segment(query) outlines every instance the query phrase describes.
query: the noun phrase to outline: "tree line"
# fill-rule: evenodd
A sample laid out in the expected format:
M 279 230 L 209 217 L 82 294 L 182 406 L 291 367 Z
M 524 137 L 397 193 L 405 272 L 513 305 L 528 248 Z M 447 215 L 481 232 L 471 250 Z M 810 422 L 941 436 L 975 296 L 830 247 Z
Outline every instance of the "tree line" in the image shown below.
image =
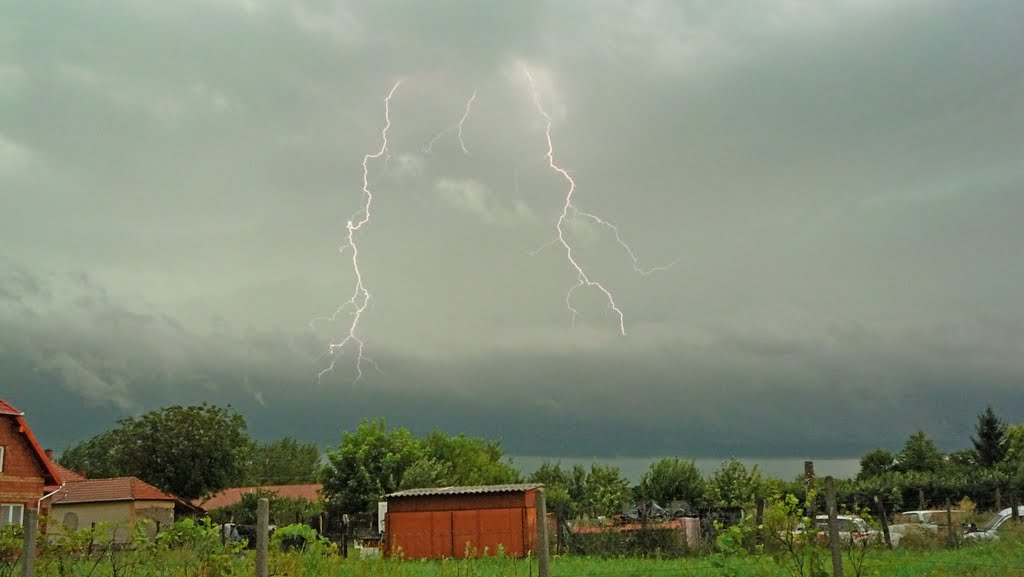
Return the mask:
M 790 493 L 804 498 L 810 485 L 801 477 L 790 480 L 769 477 L 733 458 L 706 477 L 692 459 L 672 457 L 654 461 L 635 486 L 615 467 L 595 462 L 588 467 L 546 462 L 526 477 L 510 462 L 500 442 L 437 430 L 419 437 L 403 427 L 389 427 L 384 419 L 362 421 L 355 430 L 342 432 L 340 443 L 322 455 L 317 446 L 288 437 L 272 442 L 259 442 L 248 436 L 246 420 L 231 407 L 202 406 L 174 406 L 118 421 L 115 427 L 63 451 L 58 463 L 93 478 L 133 475 L 185 500 L 205 497 L 227 487 L 322 482 L 327 510 L 331 515 L 372 513 L 384 495 L 403 489 L 456 485 L 479 485 L 530 482 L 545 483 L 549 507 L 564 517 L 594 517 L 614 515 L 640 502 L 670 503 L 684 502 L 691 507 L 749 506 L 757 499 Z M 971 448 L 943 454 L 922 430 L 910 435 L 898 453 L 880 447 L 861 456 L 858 476 L 836 483 L 842 502 L 864 505 L 880 498 L 892 510 L 967 498 L 990 508 L 996 495 L 1024 494 L 1024 425 L 1010 426 L 989 408 L 979 415 Z

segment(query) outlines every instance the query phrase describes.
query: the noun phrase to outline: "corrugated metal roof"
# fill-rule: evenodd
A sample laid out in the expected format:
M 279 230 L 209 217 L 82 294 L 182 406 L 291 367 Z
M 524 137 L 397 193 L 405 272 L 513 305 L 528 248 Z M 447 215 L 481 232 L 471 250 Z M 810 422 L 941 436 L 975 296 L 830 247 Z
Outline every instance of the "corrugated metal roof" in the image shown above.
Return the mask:
M 481 486 L 457 486 L 411 489 L 385 495 L 386 498 L 396 498 L 426 496 L 461 495 L 473 494 L 523 492 L 543 487 L 545 485 L 538 483 L 523 483 L 519 484 L 485 485 Z

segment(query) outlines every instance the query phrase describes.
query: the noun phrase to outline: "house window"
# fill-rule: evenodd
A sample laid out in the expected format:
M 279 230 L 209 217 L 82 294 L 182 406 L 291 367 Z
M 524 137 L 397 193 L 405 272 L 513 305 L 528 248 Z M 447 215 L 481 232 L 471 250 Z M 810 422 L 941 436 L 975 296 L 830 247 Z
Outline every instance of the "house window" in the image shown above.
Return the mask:
M 21 504 L 0 504 L 0 527 L 10 525 L 23 525 L 24 506 Z
M 5 451 L 3 446 L 0 446 L 0 471 L 1 473 L 4 469 L 4 455 Z

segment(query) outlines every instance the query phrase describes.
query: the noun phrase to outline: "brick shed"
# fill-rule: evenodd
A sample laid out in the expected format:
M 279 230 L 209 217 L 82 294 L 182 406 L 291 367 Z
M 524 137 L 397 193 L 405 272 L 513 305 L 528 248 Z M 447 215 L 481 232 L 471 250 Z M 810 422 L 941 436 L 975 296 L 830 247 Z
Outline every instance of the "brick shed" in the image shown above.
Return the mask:
M 401 554 L 404 558 L 419 559 L 461 558 L 472 556 L 495 555 L 500 544 L 508 556 L 522 557 L 533 550 L 536 537 L 536 496 L 541 484 L 508 484 L 501 485 L 450 487 L 406 490 L 386 495 L 387 510 L 385 516 L 385 553 L 390 556 Z

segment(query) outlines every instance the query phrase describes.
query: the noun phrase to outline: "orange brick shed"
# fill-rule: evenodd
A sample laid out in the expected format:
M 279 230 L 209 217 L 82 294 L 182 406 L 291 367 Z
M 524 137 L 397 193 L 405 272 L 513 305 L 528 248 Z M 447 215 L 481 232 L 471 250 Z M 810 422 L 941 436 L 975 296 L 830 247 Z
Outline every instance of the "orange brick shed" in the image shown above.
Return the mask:
M 386 495 L 387 507 L 384 538 L 385 554 L 412 559 L 460 558 L 495 554 L 501 546 L 507 556 L 522 557 L 534 550 L 537 518 L 536 503 L 537 489 L 542 488 L 542 484 L 508 484 L 501 485 L 450 487 L 406 490 Z

